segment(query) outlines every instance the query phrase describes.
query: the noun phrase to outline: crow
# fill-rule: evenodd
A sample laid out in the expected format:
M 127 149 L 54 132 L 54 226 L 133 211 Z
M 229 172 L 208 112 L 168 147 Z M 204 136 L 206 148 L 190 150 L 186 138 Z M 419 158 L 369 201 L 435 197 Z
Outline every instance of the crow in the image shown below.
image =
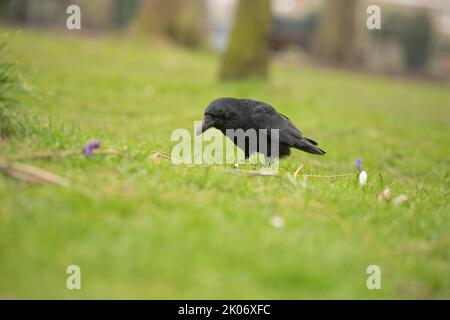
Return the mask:
M 197 129 L 196 134 L 199 135 L 213 127 L 219 130 L 232 141 L 237 146 L 244 151 L 246 159 L 253 153 L 260 152 L 268 159 L 277 158 L 283 158 L 290 155 L 290 148 L 295 148 L 313 154 L 324 155 L 326 152 L 318 147 L 314 140 L 304 137 L 299 129 L 285 116 L 279 113 L 270 105 L 263 102 L 250 99 L 224 98 L 218 98 L 210 103 L 207 107 L 204 113 L 204 119 Z M 257 133 L 256 138 L 256 143 L 251 144 L 249 134 L 242 141 L 235 132 L 239 129 L 245 132 L 252 129 Z M 271 144 L 276 138 L 270 129 L 278 129 L 278 153 L 272 155 L 272 151 Z M 261 139 L 265 137 L 266 142 L 264 144 Z M 233 134 L 230 129 L 235 130 Z

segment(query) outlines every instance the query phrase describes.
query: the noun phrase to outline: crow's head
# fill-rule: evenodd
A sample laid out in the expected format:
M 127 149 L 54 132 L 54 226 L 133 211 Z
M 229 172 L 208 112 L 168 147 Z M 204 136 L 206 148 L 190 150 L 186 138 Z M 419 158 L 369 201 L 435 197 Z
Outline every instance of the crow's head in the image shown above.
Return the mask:
M 237 108 L 236 99 L 230 98 L 220 98 L 211 102 L 206 109 L 204 114 L 204 118 L 202 122 L 196 130 L 196 134 L 199 135 L 207 130 L 212 127 L 216 128 L 220 130 L 224 130 L 229 128 L 233 128 L 233 124 L 237 121 L 238 115 Z

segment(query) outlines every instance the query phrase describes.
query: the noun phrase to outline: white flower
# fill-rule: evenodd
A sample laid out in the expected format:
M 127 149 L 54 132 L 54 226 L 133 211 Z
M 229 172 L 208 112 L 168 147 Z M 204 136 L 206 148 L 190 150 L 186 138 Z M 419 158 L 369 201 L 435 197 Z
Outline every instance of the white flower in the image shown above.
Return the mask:
M 284 220 L 283 218 L 278 216 L 273 216 L 275 217 L 272 217 L 271 221 L 271 225 L 275 228 L 282 228 L 284 225 Z
M 368 176 L 366 171 L 363 170 L 359 175 L 359 183 L 362 187 L 363 186 L 365 185 L 367 180 L 367 176 Z

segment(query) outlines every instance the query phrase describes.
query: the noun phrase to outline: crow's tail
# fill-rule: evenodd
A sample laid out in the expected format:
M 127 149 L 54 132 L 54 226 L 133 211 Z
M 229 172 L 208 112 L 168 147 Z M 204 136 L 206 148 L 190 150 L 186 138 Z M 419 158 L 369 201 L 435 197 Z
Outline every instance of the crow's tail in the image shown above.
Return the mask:
M 313 140 L 307 138 L 303 138 L 303 139 L 296 141 L 294 147 L 300 150 L 304 151 L 308 153 L 322 155 L 326 154 L 326 152 L 318 147 L 317 148 L 317 144 L 318 143 Z

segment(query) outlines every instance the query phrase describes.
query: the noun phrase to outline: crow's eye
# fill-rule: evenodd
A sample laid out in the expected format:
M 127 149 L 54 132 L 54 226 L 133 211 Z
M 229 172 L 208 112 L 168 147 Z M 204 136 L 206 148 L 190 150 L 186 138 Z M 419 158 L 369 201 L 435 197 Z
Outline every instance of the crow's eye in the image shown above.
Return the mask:
M 205 116 L 208 116 L 216 119 L 220 119 L 227 120 L 231 118 L 231 115 L 227 112 L 218 112 L 212 113 L 209 112 L 205 113 Z
M 207 112 L 209 113 L 205 113 L 205 116 L 208 116 L 214 118 L 223 118 L 223 113 L 211 113 Z

